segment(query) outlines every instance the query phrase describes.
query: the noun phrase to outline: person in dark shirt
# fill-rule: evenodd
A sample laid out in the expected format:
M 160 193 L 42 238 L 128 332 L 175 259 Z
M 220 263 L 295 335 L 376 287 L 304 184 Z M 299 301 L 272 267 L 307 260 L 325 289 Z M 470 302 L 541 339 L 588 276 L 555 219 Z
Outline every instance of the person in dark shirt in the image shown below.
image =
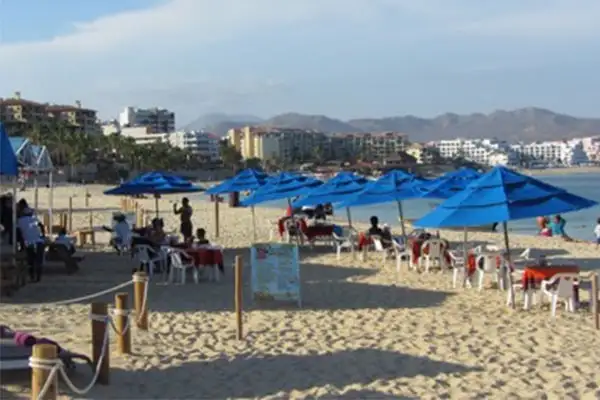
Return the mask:
M 314 211 L 314 218 L 315 220 L 319 220 L 326 221 L 326 215 L 324 207 L 322 204 L 318 204 Z
M 376 235 L 381 236 L 383 232 L 381 228 L 379 226 L 379 220 L 377 216 L 371 216 L 370 221 L 371 227 L 369 228 L 368 233 L 370 235 Z
M 184 197 L 182 200 L 182 205 L 179 209 L 175 203 L 173 206 L 174 212 L 176 215 L 180 215 L 180 231 L 184 238 L 184 241 L 189 241 L 193 236 L 193 226 L 191 220 L 193 210 L 189 203 L 189 199 Z
M 205 229 L 201 228 L 200 228 L 196 230 L 196 244 L 199 245 L 209 245 L 210 243 L 206 238 L 206 233 Z

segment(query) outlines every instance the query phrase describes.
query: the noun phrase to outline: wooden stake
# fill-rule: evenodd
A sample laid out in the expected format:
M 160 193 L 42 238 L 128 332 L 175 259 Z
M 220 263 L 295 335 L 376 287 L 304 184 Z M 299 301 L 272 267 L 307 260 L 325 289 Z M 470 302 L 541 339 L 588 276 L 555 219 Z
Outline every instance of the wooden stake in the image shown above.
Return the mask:
M 131 354 L 131 325 L 128 326 L 129 315 L 128 314 L 129 309 L 128 304 L 128 293 L 117 293 L 115 296 L 115 309 L 118 310 L 115 319 L 116 330 L 118 331 L 117 335 L 117 348 L 119 354 Z
M 146 304 L 144 304 L 145 288 L 148 283 L 148 275 L 144 272 L 136 272 L 133 277 L 134 279 L 134 304 L 136 320 L 137 327 L 142 330 L 148 331 L 148 322 L 147 301 L 146 299 Z
M 593 273 L 591 277 L 592 281 L 591 282 L 591 286 L 592 294 L 590 299 L 592 307 L 592 311 L 594 318 L 594 322 L 596 330 L 600 330 L 600 309 L 598 296 L 599 284 L 599 278 L 597 273 Z
M 365 242 L 365 244 L 362 248 L 361 259 L 362 262 L 366 262 L 368 258 L 368 246 Z
M 33 367 L 31 377 L 31 400 L 38 400 L 41 391 L 46 383 L 51 371 L 49 370 Z M 57 359 L 57 346 L 52 344 L 37 344 L 33 346 L 32 357 L 42 360 L 52 361 Z M 54 400 L 57 398 L 58 388 L 58 372 L 54 377 L 43 399 L 46 400 Z
M 71 233 L 73 228 L 73 200 L 72 196 L 69 197 L 68 208 L 68 232 Z
M 92 357 L 94 365 L 97 367 L 101 356 L 104 350 L 104 354 L 97 382 L 100 384 L 107 385 L 109 384 L 110 362 L 110 357 L 109 342 L 105 343 L 107 348 L 103 350 L 104 340 L 106 329 L 109 329 L 105 321 L 100 321 L 92 320 L 91 324 L 92 326 Z M 91 315 L 95 317 L 107 317 L 107 303 L 91 303 Z
M 236 256 L 235 259 L 235 301 L 236 327 L 237 327 L 237 339 L 242 341 L 243 337 L 243 320 L 242 316 L 243 312 L 243 281 L 242 277 L 243 265 L 243 261 L 241 256 Z
M 215 197 L 215 210 L 214 208 L 215 214 L 215 237 L 219 238 L 219 197 L 217 194 Z

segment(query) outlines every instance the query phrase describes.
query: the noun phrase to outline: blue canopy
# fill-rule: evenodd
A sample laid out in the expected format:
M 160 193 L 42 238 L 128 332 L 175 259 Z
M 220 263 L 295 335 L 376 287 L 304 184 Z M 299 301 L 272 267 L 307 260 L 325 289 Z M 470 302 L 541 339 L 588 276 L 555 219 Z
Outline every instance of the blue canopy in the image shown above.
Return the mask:
M 462 167 L 462 168 L 452 171 L 433 180 L 422 184 L 416 189 L 422 194 L 417 197 L 427 198 L 431 198 L 446 199 L 465 189 L 468 185 L 483 175 L 472 168 Z
M 206 192 L 206 194 L 212 195 L 254 190 L 255 190 L 264 185 L 269 177 L 265 172 L 252 169 L 244 169 L 233 177 L 209 188 Z
M 322 181 L 312 177 L 284 172 L 268 180 L 268 182 L 254 192 L 240 203 L 243 206 L 252 206 L 261 203 L 277 200 L 296 197 L 306 193 L 311 189 L 322 184 Z
M 189 181 L 175 175 L 156 171 L 142 174 L 129 181 L 124 183 L 119 186 L 104 192 L 107 195 L 127 195 L 150 194 L 158 195 L 163 194 L 190 193 L 204 191 L 202 187 L 193 184 Z
M 4 128 L 4 126 L 0 121 L 0 175 L 13 176 L 18 176 L 18 166 L 17 159 L 14 152 L 11 144 Z
M 413 224 L 421 227 L 456 227 L 479 226 L 488 224 L 568 212 L 595 206 L 597 202 L 580 197 L 531 177 L 520 174 L 504 167 L 496 167 L 473 182 L 463 191 L 456 194 L 442 203 L 433 211 Z
M 370 181 L 364 177 L 350 172 L 342 171 L 324 183 L 324 184 L 313 189 L 292 204 L 293 207 L 297 207 L 329 203 L 336 203 L 344 200 L 349 196 L 362 190 L 365 186 Z
M 340 206 L 345 207 L 349 207 L 400 201 L 421 196 L 421 194 L 417 189 L 426 181 L 413 175 L 401 170 L 392 170 L 375 181 L 369 183 L 360 191 L 351 196 L 341 203 Z

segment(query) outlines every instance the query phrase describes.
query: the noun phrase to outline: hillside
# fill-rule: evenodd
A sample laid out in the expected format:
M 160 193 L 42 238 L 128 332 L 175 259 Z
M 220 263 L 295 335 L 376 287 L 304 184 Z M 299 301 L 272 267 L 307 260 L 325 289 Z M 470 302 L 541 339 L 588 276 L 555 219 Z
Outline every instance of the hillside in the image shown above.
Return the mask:
M 260 124 L 274 126 L 317 130 L 325 132 L 367 132 L 396 131 L 406 133 L 415 140 L 422 141 L 448 139 L 459 137 L 469 138 L 480 137 L 494 137 L 512 141 L 536 141 L 565 139 L 582 136 L 600 135 L 600 118 L 580 118 L 554 112 L 545 109 L 529 107 L 510 111 L 498 110 L 488 114 L 477 113 L 466 115 L 447 113 L 430 119 L 413 116 L 401 116 L 382 118 L 364 118 L 344 121 L 321 115 L 307 115 L 295 113 L 280 114 L 264 121 L 252 121 L 250 117 L 246 121 L 221 119 L 210 125 L 206 124 L 205 128 L 223 136 L 229 129 L 251 124 Z

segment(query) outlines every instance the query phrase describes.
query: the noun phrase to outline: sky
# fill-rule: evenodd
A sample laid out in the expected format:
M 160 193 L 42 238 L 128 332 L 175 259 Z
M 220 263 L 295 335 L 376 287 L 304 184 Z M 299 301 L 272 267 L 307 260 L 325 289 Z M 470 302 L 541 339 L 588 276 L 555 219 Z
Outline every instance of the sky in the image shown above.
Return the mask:
M 114 118 L 127 105 L 142 107 L 162 106 L 176 111 L 179 126 L 205 113 L 222 112 L 266 117 L 285 112 L 323 114 L 337 118 L 378 117 L 408 114 L 429 117 L 447 112 L 470 113 L 535 106 L 578 116 L 600 117 L 600 1 L 596 0 L 223 0 L 0 0 L 0 97 L 8 97 L 19 90 L 23 98 L 54 103 L 72 103 L 80 99 L 86 107 L 97 109 L 102 119 Z

